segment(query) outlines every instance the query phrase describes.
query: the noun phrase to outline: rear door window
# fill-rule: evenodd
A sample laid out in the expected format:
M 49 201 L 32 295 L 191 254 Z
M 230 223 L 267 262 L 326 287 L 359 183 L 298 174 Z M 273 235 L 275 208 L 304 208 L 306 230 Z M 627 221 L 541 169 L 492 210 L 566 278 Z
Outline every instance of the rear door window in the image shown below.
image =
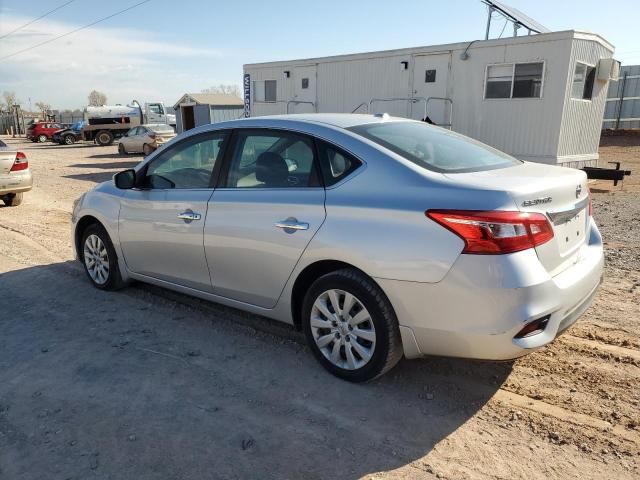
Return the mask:
M 281 188 L 310 187 L 319 186 L 313 141 L 306 136 L 295 133 L 271 130 L 262 131 L 256 130 L 239 130 L 236 137 L 235 149 L 232 155 L 225 187 L 230 188 Z

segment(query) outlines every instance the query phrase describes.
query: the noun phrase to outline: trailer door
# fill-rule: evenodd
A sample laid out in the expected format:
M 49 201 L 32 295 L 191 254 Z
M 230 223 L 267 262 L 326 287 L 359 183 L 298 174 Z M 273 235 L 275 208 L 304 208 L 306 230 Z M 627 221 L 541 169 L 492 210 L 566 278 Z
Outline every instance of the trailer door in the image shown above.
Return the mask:
M 450 107 L 449 102 L 442 100 L 438 100 L 434 97 L 444 98 L 448 97 L 447 89 L 450 70 L 451 53 L 447 52 L 438 54 L 420 55 L 414 56 L 413 93 L 413 97 L 423 97 L 427 99 L 432 98 L 428 104 L 427 114 L 434 123 L 440 125 L 448 125 L 451 121 L 449 109 Z M 420 101 L 412 104 L 411 113 L 411 118 L 416 119 L 423 120 L 425 116 L 425 102 Z
M 316 84 L 316 77 L 317 65 L 307 65 L 303 66 L 294 66 L 294 97 L 289 105 L 289 113 L 309 113 L 317 111 Z M 313 102 L 313 105 L 309 103 L 294 103 L 297 102 Z

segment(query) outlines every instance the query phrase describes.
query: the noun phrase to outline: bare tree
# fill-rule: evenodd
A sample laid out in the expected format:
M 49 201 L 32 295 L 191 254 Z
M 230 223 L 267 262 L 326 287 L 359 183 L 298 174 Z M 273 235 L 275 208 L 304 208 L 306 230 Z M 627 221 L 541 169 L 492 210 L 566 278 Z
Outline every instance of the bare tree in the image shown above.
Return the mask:
M 11 110 L 13 106 L 17 104 L 17 98 L 15 92 L 11 91 L 5 91 L 3 92 L 4 104 L 6 110 Z
M 104 93 L 94 90 L 89 94 L 88 98 L 89 106 L 99 106 L 106 105 L 107 101 L 107 97 Z
M 40 101 L 35 103 L 36 108 L 42 113 L 42 117 L 46 119 L 47 111 L 51 109 L 51 105 L 45 102 Z
M 241 98 L 241 90 L 238 85 L 228 84 L 218 84 L 220 85 L 210 87 L 210 88 L 202 90 L 202 93 L 210 93 L 231 94 Z

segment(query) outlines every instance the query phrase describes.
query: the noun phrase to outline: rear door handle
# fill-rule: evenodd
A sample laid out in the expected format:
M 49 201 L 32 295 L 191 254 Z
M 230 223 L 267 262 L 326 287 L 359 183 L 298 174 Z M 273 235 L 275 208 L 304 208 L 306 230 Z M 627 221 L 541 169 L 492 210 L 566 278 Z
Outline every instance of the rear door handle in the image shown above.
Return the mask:
M 281 229 L 288 230 L 309 230 L 309 223 L 303 222 L 299 222 L 294 218 L 288 218 L 288 219 L 275 223 L 274 226 Z
M 177 218 L 187 221 L 201 220 L 201 214 L 190 211 L 186 211 L 177 215 Z

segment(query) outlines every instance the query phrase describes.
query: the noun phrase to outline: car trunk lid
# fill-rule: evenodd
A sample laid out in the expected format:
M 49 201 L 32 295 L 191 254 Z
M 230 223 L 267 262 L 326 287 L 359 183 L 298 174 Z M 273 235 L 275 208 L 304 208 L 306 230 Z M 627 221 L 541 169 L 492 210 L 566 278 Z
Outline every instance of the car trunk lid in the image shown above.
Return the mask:
M 589 201 L 586 174 L 580 170 L 525 162 L 521 165 L 507 168 L 460 174 L 447 174 L 448 178 L 483 189 L 504 190 L 511 196 L 518 210 L 525 212 L 535 212 L 544 214 L 549 220 L 554 232 L 554 238 L 536 247 L 537 255 L 543 265 L 551 275 L 556 275 L 577 261 L 581 247 L 585 244 L 588 235 Z
M 16 152 L 6 149 L 0 148 L 0 174 L 4 175 L 9 173 L 15 161 L 16 157 Z

